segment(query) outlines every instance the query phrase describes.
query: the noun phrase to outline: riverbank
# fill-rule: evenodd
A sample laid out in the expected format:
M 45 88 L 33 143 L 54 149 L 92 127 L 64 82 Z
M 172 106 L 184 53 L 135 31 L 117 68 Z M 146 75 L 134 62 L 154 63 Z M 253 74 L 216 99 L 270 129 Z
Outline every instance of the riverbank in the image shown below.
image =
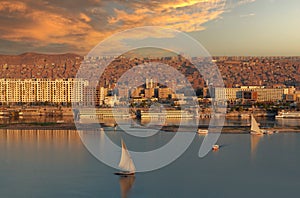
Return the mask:
M 21 130 L 76 130 L 76 127 L 74 123 L 64 123 L 46 122 L 34 122 L 30 123 L 24 123 L 6 124 L 0 124 L 0 129 L 4 129 Z
M 4 124 L 0 124 L 0 129 L 22 130 L 76 130 L 85 129 L 85 130 L 98 128 L 100 126 L 97 124 L 80 124 L 76 127 L 74 123 L 66 123 L 44 122 L 32 122 L 30 123 L 20 123 Z M 227 134 L 248 134 L 250 128 L 248 127 L 225 127 L 223 128 L 222 129 L 222 133 Z M 293 127 L 285 128 L 279 127 L 275 127 L 273 128 L 268 128 L 267 130 L 271 131 L 275 131 L 278 133 L 300 133 L 300 127 Z M 177 132 L 178 128 L 178 125 L 171 125 L 173 126 L 168 126 L 156 127 L 153 129 L 161 130 L 167 132 Z M 183 132 L 190 132 L 189 127 L 187 126 L 183 126 L 180 131 Z M 114 127 L 103 127 L 109 129 L 114 129 Z

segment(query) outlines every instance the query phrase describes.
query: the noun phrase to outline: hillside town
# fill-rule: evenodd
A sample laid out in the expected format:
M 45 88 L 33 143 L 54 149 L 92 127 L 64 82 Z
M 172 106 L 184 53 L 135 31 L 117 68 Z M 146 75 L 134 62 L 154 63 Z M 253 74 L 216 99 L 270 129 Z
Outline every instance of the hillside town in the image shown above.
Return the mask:
M 249 86 L 256 85 L 269 87 L 280 86 L 292 86 L 299 87 L 300 77 L 300 57 L 248 57 L 212 57 L 219 69 L 224 81 L 225 87 Z M 0 78 L 19 79 L 44 78 L 52 79 L 65 78 L 74 78 L 84 58 L 84 57 L 74 54 L 67 54 L 51 55 L 32 53 L 26 53 L 19 55 L 0 55 L 0 70 L 1 68 Z M 204 88 L 205 82 L 189 61 L 182 57 L 177 57 L 151 58 L 134 58 L 118 57 L 111 63 L 102 77 L 107 86 L 113 86 L 117 79 L 126 71 L 134 66 L 151 61 L 158 61 L 169 65 L 182 72 L 191 82 L 194 88 Z
M 135 58 L 123 56 L 114 58 L 106 57 L 84 57 L 73 54 L 51 55 L 26 53 L 16 56 L 0 55 L 0 67 L 2 71 L 0 75 L 0 103 L 3 108 L 14 106 L 51 106 L 70 107 L 72 102 L 80 103 L 81 105 L 108 108 L 124 104 L 129 101 L 132 107 L 139 108 L 148 108 L 156 102 L 164 103 L 168 108 L 175 109 L 185 104 L 189 101 L 197 101 L 203 109 L 202 112 L 210 112 L 209 105 L 213 102 L 226 104 L 228 108 L 228 114 L 232 112 L 259 109 L 265 112 L 289 108 L 299 109 L 300 99 L 299 85 L 300 81 L 300 57 L 212 57 L 211 61 L 198 58 L 191 58 L 192 62 L 196 60 L 204 64 L 203 68 L 209 68 L 210 64 L 217 64 L 225 86 L 219 86 L 210 81 L 217 74 L 213 71 L 204 78 L 193 64 L 187 59 L 182 56 L 178 56 L 158 58 Z M 123 82 L 119 82 L 120 77 L 124 76 L 125 72 L 139 65 L 149 66 L 154 62 L 170 66 L 183 74 L 194 90 L 194 94 L 185 89 L 186 82 L 180 80 L 169 70 L 164 70 L 150 74 L 145 78 L 137 75 L 135 80 L 140 82 L 139 86 L 129 86 L 125 82 L 130 81 L 130 76 L 124 77 Z M 89 80 L 97 77 L 97 73 L 92 70 L 85 79 L 77 79 L 76 74 L 82 63 L 92 65 L 96 72 L 98 66 L 107 65 L 97 85 L 91 85 Z M 158 79 L 168 79 L 173 79 L 163 83 Z

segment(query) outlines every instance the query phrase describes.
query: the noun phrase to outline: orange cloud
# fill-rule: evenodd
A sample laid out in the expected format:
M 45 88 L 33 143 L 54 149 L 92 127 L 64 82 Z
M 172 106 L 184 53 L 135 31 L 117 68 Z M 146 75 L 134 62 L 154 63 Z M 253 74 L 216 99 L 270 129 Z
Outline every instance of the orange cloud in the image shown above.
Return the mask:
M 92 19 L 85 14 L 84 13 L 80 13 L 80 19 L 84 20 L 86 22 L 90 22 L 91 20 Z
M 81 13 L 76 17 L 71 15 L 70 16 L 48 11 L 49 10 L 42 10 L 34 9 L 24 4 L 19 2 L 15 3 L 5 2 L 1 2 L 0 7 L 0 11 L 17 12 L 23 12 L 14 17 L 29 22 L 23 24 L 15 25 L 11 27 L 1 27 L 0 30 L 2 33 L 0 37 L 7 40 L 21 42 L 32 42 L 38 47 L 52 43 L 60 43 L 67 44 L 80 47 L 86 45 L 82 43 L 88 44 L 91 48 L 90 38 L 89 37 L 91 34 L 94 38 L 101 39 L 104 37 L 104 34 L 97 31 L 91 26 L 86 22 L 90 22 L 91 19 L 85 14 Z M 9 31 L 4 31 L 4 29 L 9 29 Z M 88 49 L 83 49 L 84 52 Z
M 150 6 L 151 9 L 138 7 L 130 13 L 123 10 L 115 9 L 115 16 L 107 18 L 110 24 L 115 24 L 119 23 L 128 28 L 136 27 L 136 23 L 141 26 L 146 25 L 163 26 L 168 28 L 172 28 L 188 32 L 200 30 L 204 29 L 203 24 L 208 21 L 213 20 L 219 17 L 225 10 L 226 0 L 214 0 L 210 1 L 206 0 L 193 0 L 189 1 L 183 0 L 177 0 L 173 1 L 162 2 L 154 6 Z
M 225 10 L 228 0 L 186 0 L 144 1 L 103 1 L 97 0 L 75 1 L 71 4 L 66 1 L 57 1 L 55 4 L 48 1 L 40 1 L 28 0 L 24 1 L 14 0 L 9 1 L 0 1 L 0 21 L 3 25 L 0 26 L 0 39 L 15 42 L 29 42 L 37 48 L 47 48 L 48 45 L 55 44 L 70 46 L 77 52 L 81 53 L 85 53 L 102 40 L 114 33 L 131 28 L 143 26 L 160 26 L 188 32 L 201 30 L 205 29 L 204 23 L 219 18 Z M 75 2 L 82 3 L 77 5 Z M 254 0 L 245 0 L 247 2 Z
M 24 3 L 20 2 L 15 2 L 13 3 L 9 1 L 4 1 L 0 2 L 0 11 L 8 11 L 9 13 L 16 12 L 24 12 L 26 9 L 26 5 Z

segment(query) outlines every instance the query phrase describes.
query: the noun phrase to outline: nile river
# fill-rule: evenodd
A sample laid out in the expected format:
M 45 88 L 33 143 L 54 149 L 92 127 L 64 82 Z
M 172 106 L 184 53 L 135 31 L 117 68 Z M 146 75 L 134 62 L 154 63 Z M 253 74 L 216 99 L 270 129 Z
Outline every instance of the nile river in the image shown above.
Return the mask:
M 135 177 L 123 178 L 113 175 L 116 170 L 105 165 L 92 156 L 83 145 L 77 132 L 65 130 L 58 131 L 36 130 L 0 130 L 0 197 L 7 197 L 11 198 L 18 197 L 43 197 L 47 198 L 60 197 L 95 197 L 99 198 L 118 197 L 134 197 L 138 198 L 149 197 L 243 197 L 265 197 L 280 198 L 288 196 L 293 197 L 299 197 L 300 175 L 300 134 L 295 133 L 275 134 L 270 136 L 252 137 L 247 134 L 222 134 L 217 143 L 222 146 L 218 152 L 210 152 L 205 158 L 198 158 L 198 152 L 204 136 L 196 135 L 193 142 L 185 153 L 173 163 L 159 170 L 143 173 L 137 173 Z M 145 147 L 150 147 L 162 144 L 174 135 L 171 133 L 161 132 L 151 138 L 151 141 L 145 141 Z M 111 132 L 110 137 L 118 142 L 122 135 L 121 131 Z

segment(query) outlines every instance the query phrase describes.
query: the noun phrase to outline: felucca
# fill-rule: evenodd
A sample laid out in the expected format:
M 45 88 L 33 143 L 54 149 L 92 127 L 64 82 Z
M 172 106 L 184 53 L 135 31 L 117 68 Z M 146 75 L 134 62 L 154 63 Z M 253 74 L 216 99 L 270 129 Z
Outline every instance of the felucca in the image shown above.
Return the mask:
M 135 175 L 135 166 L 131 157 L 123 140 L 121 140 L 122 149 L 121 158 L 119 164 L 119 166 L 122 171 L 120 172 L 116 172 L 115 175 L 126 176 Z
M 258 124 L 253 115 L 252 113 L 251 118 L 251 132 L 249 132 L 253 135 L 262 135 L 264 134 L 261 129 L 260 129 Z

